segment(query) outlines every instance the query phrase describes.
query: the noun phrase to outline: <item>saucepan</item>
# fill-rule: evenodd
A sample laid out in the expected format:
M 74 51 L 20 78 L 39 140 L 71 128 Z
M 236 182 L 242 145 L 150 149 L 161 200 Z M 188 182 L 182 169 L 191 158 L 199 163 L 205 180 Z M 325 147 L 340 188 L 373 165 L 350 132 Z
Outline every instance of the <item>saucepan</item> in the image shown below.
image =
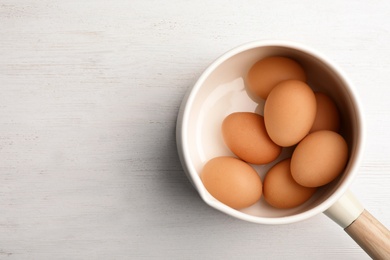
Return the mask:
M 279 41 L 255 41 L 238 46 L 227 52 L 214 61 L 203 73 L 192 88 L 187 93 L 183 100 L 178 115 L 176 131 L 178 153 L 185 173 L 205 203 L 217 210 L 239 219 L 260 224 L 288 224 L 304 220 L 321 213 L 325 214 L 338 224 L 374 259 L 390 259 L 390 232 L 363 207 L 350 191 L 349 187 L 357 174 L 362 157 L 364 142 L 364 129 L 362 109 L 354 86 L 339 66 L 312 48 L 295 42 Z M 223 120 L 228 114 L 239 111 L 258 112 L 262 104 L 253 100 L 246 90 L 246 77 L 251 66 L 257 61 L 270 56 L 281 56 L 290 58 L 298 62 L 306 72 L 308 84 L 315 90 L 324 92 L 332 98 L 336 104 L 340 113 L 342 133 L 348 145 L 349 155 L 348 161 L 341 175 L 325 187 L 318 189 L 314 195 L 305 203 L 294 208 L 286 209 L 279 209 L 271 207 L 262 199 L 250 207 L 238 210 L 225 205 L 213 197 L 207 190 L 202 182 L 200 175 L 203 167 L 207 161 L 215 157 L 231 155 L 221 137 L 221 125 Z M 252 165 L 262 180 L 269 169 L 269 165 Z M 275 162 L 281 161 L 290 155 L 292 149 L 286 148 Z

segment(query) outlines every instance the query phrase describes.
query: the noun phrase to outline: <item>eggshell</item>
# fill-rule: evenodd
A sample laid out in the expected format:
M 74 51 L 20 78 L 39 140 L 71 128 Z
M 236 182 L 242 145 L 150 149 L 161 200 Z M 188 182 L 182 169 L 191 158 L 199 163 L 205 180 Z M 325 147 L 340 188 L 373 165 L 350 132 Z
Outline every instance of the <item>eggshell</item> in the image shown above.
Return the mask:
M 249 71 L 247 77 L 247 84 L 249 92 L 253 95 L 262 99 L 266 99 L 273 87 L 275 87 L 279 83 L 286 80 L 294 79 L 302 81 L 306 81 L 306 76 L 304 71 L 300 64 L 292 59 L 286 57 L 278 56 L 273 56 L 262 59 L 254 64 Z
M 222 124 L 222 132 L 225 143 L 233 153 L 246 162 L 254 164 L 266 164 L 276 159 L 282 151 L 281 147 L 275 144 L 269 137 L 266 131 L 264 123 L 264 119 L 262 116 L 255 113 L 245 112 L 237 112 L 231 114 L 225 118 Z
M 304 186 L 309 187 L 318 187 L 327 184 L 339 176 L 343 171 L 348 160 L 348 147 L 346 142 L 342 136 L 332 131 L 326 130 L 321 130 L 312 133 L 305 137 L 297 146 L 292 154 L 291 165 L 291 172 L 295 181 Z
M 265 199 L 268 203 L 274 207 L 283 209 L 292 208 L 298 206 L 302 204 L 312 197 L 316 190 L 316 188 L 312 188 L 304 187 L 295 182 L 291 175 L 290 168 L 290 159 L 285 159 L 274 166 L 269 170 L 265 177 L 264 182 L 263 190 Z
M 248 164 L 234 157 L 216 157 L 207 162 L 204 166 L 200 176 L 203 183 L 208 192 L 215 198 L 226 205 L 236 209 L 244 208 L 250 206 L 260 199 L 262 192 L 262 183 L 260 178 L 256 171 Z
M 271 91 L 265 103 L 264 114 L 265 126 L 268 134 L 272 141 L 281 146 L 286 147 L 294 145 L 300 141 L 309 133 L 314 121 L 316 113 L 316 101 L 314 93 L 310 87 L 306 83 L 296 80 L 288 80 L 280 83 Z
M 325 94 L 320 92 L 316 92 L 315 94 L 317 106 L 316 115 L 313 125 L 309 133 L 321 130 L 329 130 L 333 131 L 338 132 L 340 127 L 340 119 L 339 112 L 336 105 L 330 97 Z

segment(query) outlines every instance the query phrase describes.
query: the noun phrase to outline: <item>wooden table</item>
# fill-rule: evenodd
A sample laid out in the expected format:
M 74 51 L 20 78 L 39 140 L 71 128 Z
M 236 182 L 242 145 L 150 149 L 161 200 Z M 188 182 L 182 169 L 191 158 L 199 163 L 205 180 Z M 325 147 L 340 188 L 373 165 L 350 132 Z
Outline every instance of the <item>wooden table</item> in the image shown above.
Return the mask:
M 364 108 L 366 139 L 365 155 L 359 173 L 351 189 L 371 213 L 386 225 L 390 226 L 390 1 L 345 1 L 333 0 L 320 2 L 306 1 L 156 1 L 118 0 L 54 1 L 1 0 L 0 8 L 0 259 L 327 259 L 367 259 L 366 254 L 334 223 L 322 214 L 301 223 L 279 226 L 258 225 L 234 219 L 212 209 L 203 203 L 185 176 L 178 158 L 175 141 L 175 124 L 179 106 L 184 94 L 210 62 L 226 51 L 245 42 L 262 39 L 279 39 L 295 41 L 310 46 L 324 54 L 343 68 L 355 84 Z

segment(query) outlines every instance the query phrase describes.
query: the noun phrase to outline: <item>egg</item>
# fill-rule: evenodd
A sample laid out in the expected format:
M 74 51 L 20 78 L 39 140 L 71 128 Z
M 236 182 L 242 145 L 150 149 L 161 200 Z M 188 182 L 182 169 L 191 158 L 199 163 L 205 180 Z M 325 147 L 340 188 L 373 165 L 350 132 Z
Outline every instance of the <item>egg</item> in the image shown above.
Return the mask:
M 345 167 L 348 160 L 348 147 L 346 142 L 342 136 L 335 132 L 327 130 L 320 130 L 307 135 L 297 146 L 292 154 L 291 165 L 291 172 L 295 181 L 300 184 L 307 187 L 318 187 L 329 183 L 340 175 Z
M 280 83 L 272 89 L 265 103 L 264 110 L 264 118 L 266 130 L 269 136 L 273 142 L 280 146 L 285 147 L 291 146 L 296 144 L 304 138 L 309 132 L 315 119 L 316 113 L 316 99 L 313 91 L 306 83 L 296 80 L 288 80 Z
M 286 80 L 294 79 L 302 81 L 306 81 L 306 74 L 301 65 L 292 59 L 286 57 L 278 56 L 271 56 L 260 60 L 253 65 L 250 69 L 247 75 L 247 87 L 249 92 L 254 96 L 259 98 L 266 99 L 273 87 L 275 87 L 279 83 Z
M 300 185 L 292 178 L 290 170 L 290 159 L 285 159 L 272 167 L 265 176 L 263 189 L 264 195 L 265 200 L 272 206 L 278 208 L 284 209 L 296 207 L 302 204 L 311 198 L 315 192 L 317 188 L 312 188 L 304 187 Z
M 266 164 L 276 159 L 280 154 L 282 149 L 271 140 L 268 135 L 265 128 L 263 116 L 249 112 L 237 112 L 229 115 L 225 118 L 222 124 L 222 133 L 225 143 L 231 151 L 241 159 L 252 164 Z
M 260 178 L 256 171 L 248 164 L 234 157 L 223 156 L 214 158 L 207 162 L 202 169 L 200 177 L 206 189 L 213 197 L 231 208 L 238 209 L 245 208 L 252 205 L 259 200 L 262 194 L 262 183 Z
M 315 94 L 317 106 L 316 115 L 313 125 L 309 133 L 321 130 L 329 130 L 333 131 L 338 132 L 340 127 L 340 118 L 338 110 L 336 105 L 330 97 L 325 94 L 320 92 L 316 92 Z

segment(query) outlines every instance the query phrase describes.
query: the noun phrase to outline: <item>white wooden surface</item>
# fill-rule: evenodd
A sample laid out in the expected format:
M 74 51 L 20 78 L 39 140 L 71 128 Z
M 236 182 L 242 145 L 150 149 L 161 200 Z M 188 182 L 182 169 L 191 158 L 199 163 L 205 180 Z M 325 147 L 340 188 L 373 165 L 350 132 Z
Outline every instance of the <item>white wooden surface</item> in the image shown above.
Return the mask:
M 340 65 L 355 83 L 365 110 L 367 141 L 364 159 L 359 175 L 351 188 L 370 212 L 386 225 L 390 227 L 390 2 L 386 0 L 368 1 L 241 1 L 218 0 L 214 1 L 82 0 L 54 1 L 0 0 L 0 259 L 306 259 L 367 259 L 365 253 L 335 224 L 323 215 L 295 224 L 280 226 L 262 226 L 233 219 L 205 206 L 184 175 L 177 155 L 175 143 L 175 122 L 181 98 L 207 65 L 224 52 L 244 42 L 262 39 L 282 39 L 296 41 L 313 47 Z

